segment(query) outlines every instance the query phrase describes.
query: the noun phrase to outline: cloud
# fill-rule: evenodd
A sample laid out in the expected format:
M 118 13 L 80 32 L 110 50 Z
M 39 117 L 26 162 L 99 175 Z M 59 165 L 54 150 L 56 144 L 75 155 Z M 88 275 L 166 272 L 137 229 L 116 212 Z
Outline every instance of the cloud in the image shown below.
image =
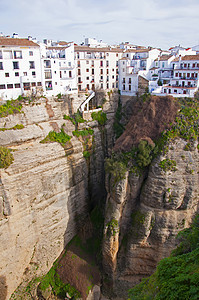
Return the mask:
M 110 43 L 129 40 L 131 42 L 137 44 L 149 45 L 167 48 L 171 45 L 180 44 L 189 46 L 198 43 L 198 36 L 197 29 L 199 26 L 199 20 L 198 15 L 199 5 L 198 0 L 163 0 L 122 0 L 47 0 L 35 0 L 34 3 L 29 0 L 0 0 L 0 12 L 1 26 L 0 30 L 7 34 L 18 32 L 20 36 L 33 35 L 40 39 L 46 38 L 72 40 L 80 42 L 84 36 L 96 37 Z

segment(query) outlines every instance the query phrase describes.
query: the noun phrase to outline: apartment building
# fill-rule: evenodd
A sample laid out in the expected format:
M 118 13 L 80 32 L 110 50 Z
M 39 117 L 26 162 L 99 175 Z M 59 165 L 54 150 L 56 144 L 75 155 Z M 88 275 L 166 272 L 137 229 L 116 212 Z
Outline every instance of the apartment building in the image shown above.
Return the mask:
M 30 93 L 35 93 L 42 88 L 42 74 L 41 69 L 40 48 L 38 44 L 30 40 L 26 39 L 0 37 L 0 98 L 4 100 L 8 100 L 14 98 L 16 98 L 20 95 Z
M 50 44 L 48 40 L 48 46 L 42 45 L 40 43 L 41 49 L 42 65 L 43 83 L 45 94 L 50 96 L 55 95 L 59 93 L 64 94 L 68 94 L 77 93 L 77 88 L 76 69 L 74 57 L 74 42 L 68 43 L 64 42 L 64 41 L 56 43 L 51 42 Z
M 183 96 L 194 97 L 194 94 L 197 90 L 199 86 L 199 55 L 187 55 L 183 57 L 180 57 L 182 56 L 176 58 L 172 61 L 173 71 L 173 75 L 169 83 L 162 86 L 162 91 L 160 91 L 164 94 L 172 94 L 175 96 Z
M 118 66 L 119 60 L 122 56 L 123 50 L 119 48 L 105 47 L 106 48 L 101 47 L 97 47 L 81 46 L 75 45 L 75 57 L 77 72 L 77 79 L 78 91 L 92 90 L 97 89 L 102 89 L 107 90 L 117 88 L 119 87 L 119 75 Z
M 122 95 L 131 96 L 135 96 L 140 89 L 142 84 L 145 89 L 146 85 L 147 86 L 151 76 L 150 69 L 153 65 L 154 61 L 160 54 L 161 50 L 157 49 L 149 48 L 141 48 L 139 49 L 127 49 L 123 54 L 123 58 L 119 62 L 119 88 Z M 145 84 L 143 85 L 143 81 Z

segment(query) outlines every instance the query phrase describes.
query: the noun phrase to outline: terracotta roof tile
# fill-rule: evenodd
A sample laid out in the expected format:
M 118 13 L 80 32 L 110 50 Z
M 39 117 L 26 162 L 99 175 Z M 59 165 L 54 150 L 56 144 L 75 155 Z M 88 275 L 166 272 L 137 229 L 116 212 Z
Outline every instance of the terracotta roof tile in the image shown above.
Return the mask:
M 38 47 L 40 46 L 36 43 L 27 39 L 15 38 L 10 38 L 0 37 L 0 46 L 27 46 Z
M 75 52 L 79 52 L 77 51 L 82 52 L 80 51 L 85 52 L 114 52 L 118 53 L 116 52 L 121 52 L 122 54 L 123 50 L 122 49 L 116 48 L 103 47 L 103 48 L 96 47 L 95 49 L 95 47 L 81 46 L 75 46 Z

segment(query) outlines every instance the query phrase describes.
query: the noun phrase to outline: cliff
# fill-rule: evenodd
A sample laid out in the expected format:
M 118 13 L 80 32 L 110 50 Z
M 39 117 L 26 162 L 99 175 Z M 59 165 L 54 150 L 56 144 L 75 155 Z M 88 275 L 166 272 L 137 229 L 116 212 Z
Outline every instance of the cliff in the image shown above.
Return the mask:
M 134 113 L 128 124 L 124 133 L 116 142 L 114 149 L 116 153 L 113 157 L 107 160 L 106 166 L 107 172 L 106 181 L 107 195 L 104 227 L 103 252 L 103 265 L 105 274 L 104 283 L 105 290 L 112 297 L 126 299 L 128 290 L 141 281 L 141 279 L 153 273 L 159 260 L 168 256 L 175 245 L 175 238 L 178 232 L 189 225 L 193 217 L 198 210 L 199 198 L 199 183 L 198 126 L 198 101 L 186 99 L 180 103 L 171 98 L 163 98 L 153 97 L 143 102 L 136 103 L 133 109 Z M 139 110 L 136 116 L 135 111 L 139 106 Z
M 104 158 L 108 150 L 112 145 L 112 139 L 107 139 L 107 136 L 112 136 L 113 115 L 118 101 L 118 94 L 113 94 L 104 106 L 108 119 L 105 126 L 99 126 L 97 121 L 78 124 L 78 130 L 90 128 L 94 131 L 93 135 L 81 139 L 71 133 L 77 128 L 70 120 L 63 120 L 63 114 L 70 115 L 74 113 L 82 100 L 77 98 L 71 100 L 70 98 L 54 99 L 39 98 L 33 101 L 23 100 L 23 105 L 21 113 L 16 113 L 0 118 L 0 128 L 4 128 L 0 133 L 0 144 L 12 150 L 14 161 L 9 167 L 0 170 L 0 235 L 1 239 L 0 248 L 0 299 L 8 299 L 20 283 L 28 282 L 32 278 L 46 273 L 71 239 L 84 224 L 90 211 L 105 194 L 104 183 Z M 50 131 L 60 132 L 61 127 L 64 133 L 70 135 L 72 139 L 63 145 L 57 142 L 39 143 L 46 137 Z M 86 148 L 90 155 L 86 158 L 82 155 Z M 13 129 L 18 124 L 22 124 L 21 129 Z

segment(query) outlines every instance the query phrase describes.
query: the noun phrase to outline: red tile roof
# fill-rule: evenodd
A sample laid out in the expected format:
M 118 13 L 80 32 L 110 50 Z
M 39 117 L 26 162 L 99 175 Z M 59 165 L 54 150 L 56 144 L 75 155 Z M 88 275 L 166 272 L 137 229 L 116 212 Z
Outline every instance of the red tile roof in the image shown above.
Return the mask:
M 38 47 L 40 46 L 36 43 L 27 39 L 16 38 L 12 38 L 0 37 L 0 46 L 25 46 L 34 47 Z
M 95 47 L 81 46 L 76 46 L 75 44 L 74 50 L 75 48 L 75 52 L 117 52 L 115 53 L 119 52 L 123 52 L 123 50 L 118 48 L 103 47 L 103 48 L 96 47 L 95 49 Z

